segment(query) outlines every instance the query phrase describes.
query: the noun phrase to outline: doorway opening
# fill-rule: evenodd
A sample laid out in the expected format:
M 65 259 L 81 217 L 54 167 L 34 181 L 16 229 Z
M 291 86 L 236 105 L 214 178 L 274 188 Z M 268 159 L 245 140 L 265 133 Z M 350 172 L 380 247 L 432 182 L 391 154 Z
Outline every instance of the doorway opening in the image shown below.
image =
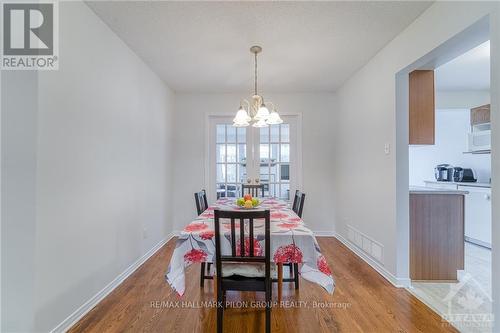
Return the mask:
M 459 190 L 465 192 L 463 206 L 463 237 L 460 241 L 463 245 L 463 265 L 456 275 L 457 282 L 436 281 L 432 279 L 424 281 L 412 281 L 412 292 L 441 313 L 449 312 L 459 314 L 491 313 L 492 308 L 491 285 L 491 158 L 490 87 L 490 42 L 487 41 L 438 67 L 434 70 L 435 88 L 435 141 L 433 145 L 409 145 L 409 185 L 428 187 L 434 189 Z M 439 217 L 431 217 L 435 223 L 440 223 Z
M 491 240 L 492 232 L 491 181 L 492 175 L 491 160 L 490 77 L 489 18 L 487 16 L 403 70 L 396 76 L 397 98 L 397 184 L 398 251 L 398 276 L 408 278 L 408 290 L 456 327 L 465 332 L 476 332 L 479 324 L 486 328 L 493 324 Z M 424 137 L 413 134 L 415 122 L 411 112 L 412 78 L 412 74 L 420 72 L 433 76 L 431 117 L 427 117 L 427 125 L 421 122 L 418 126 L 429 126 L 429 131 L 420 131 Z M 446 266 L 453 273 L 440 280 L 440 274 Z M 453 207 L 447 198 L 456 197 Z M 459 251 L 448 251 L 459 246 Z M 474 323 L 469 320 L 473 315 Z

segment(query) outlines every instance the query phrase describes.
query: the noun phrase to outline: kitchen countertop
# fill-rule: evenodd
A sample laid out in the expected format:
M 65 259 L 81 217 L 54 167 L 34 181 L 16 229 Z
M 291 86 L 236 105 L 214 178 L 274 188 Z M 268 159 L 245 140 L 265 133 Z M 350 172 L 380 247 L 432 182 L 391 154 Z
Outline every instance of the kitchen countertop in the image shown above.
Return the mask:
M 425 183 L 444 184 L 450 184 L 462 186 L 481 187 L 487 188 L 491 188 L 491 184 L 489 183 L 469 182 L 458 182 L 444 181 L 440 181 L 432 180 L 430 181 L 425 181 Z
M 439 194 L 460 195 L 464 195 L 470 193 L 467 191 L 458 190 L 450 189 L 442 189 L 423 186 L 410 186 L 409 189 L 410 194 Z

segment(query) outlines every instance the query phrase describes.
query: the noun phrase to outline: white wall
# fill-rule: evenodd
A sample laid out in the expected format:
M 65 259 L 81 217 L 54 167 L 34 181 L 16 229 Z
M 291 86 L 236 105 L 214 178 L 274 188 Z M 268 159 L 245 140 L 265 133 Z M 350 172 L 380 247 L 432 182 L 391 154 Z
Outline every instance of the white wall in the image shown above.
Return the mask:
M 33 330 L 34 288 L 34 263 L 36 220 L 36 212 L 35 208 L 37 117 L 38 105 L 37 101 L 38 79 L 37 73 L 32 71 L 2 71 L 1 138 L 1 205 L 2 209 L 1 220 L 1 282 L 2 312 L 1 331 L 7 331 L 15 329 L 22 332 L 29 332 Z
M 333 149 L 333 132 L 331 127 L 333 123 L 333 114 L 336 108 L 334 94 L 302 94 L 298 93 L 282 94 L 273 94 L 263 93 L 267 100 L 272 100 L 279 108 L 280 112 L 288 114 L 302 114 L 302 162 L 303 170 L 302 177 L 303 191 L 307 194 L 304 212 L 304 220 L 315 231 L 332 233 L 334 229 L 333 204 L 334 185 L 333 180 L 333 166 L 336 155 Z M 196 216 L 193 194 L 205 186 L 205 126 L 206 115 L 212 113 L 225 113 L 229 116 L 234 116 L 239 104 L 240 99 L 246 97 L 250 92 L 238 94 L 176 94 L 175 105 L 175 121 L 176 125 L 174 140 L 175 169 L 174 186 L 174 225 L 176 230 L 180 230 Z
M 337 156 L 343 157 L 336 160 L 336 201 L 336 224 L 337 232 L 346 237 L 346 225 L 350 224 L 367 235 L 383 244 L 385 249 L 383 267 L 392 274 L 407 278 L 398 274 L 398 240 L 402 237 L 398 236 L 396 193 L 396 166 L 397 156 L 393 153 L 388 155 L 384 154 L 384 144 L 388 143 L 395 149 L 396 141 L 396 74 L 400 71 L 489 13 L 498 11 L 498 5 L 494 3 L 448 2 L 439 2 L 434 4 L 404 31 L 393 40 L 342 86 L 337 92 L 339 105 L 336 130 Z M 492 45 L 498 42 L 492 35 Z M 344 177 L 353 173 L 355 177 Z M 492 20 L 497 20 L 498 16 L 493 16 Z M 499 75 L 492 70 L 493 76 Z M 492 50 L 492 59 L 496 56 Z
M 466 108 L 469 109 L 490 103 L 490 90 L 482 90 L 472 91 L 468 90 L 466 91 L 436 91 L 435 98 L 435 105 L 436 109 L 462 109 Z
M 15 71 L 2 77 L 2 96 L 9 96 L 9 104 L 2 103 L 2 138 L 2 172 L 2 181 L 7 180 L 2 189 L 2 203 L 8 213 L 2 215 L 2 236 L 9 240 L 2 239 L 2 272 L 7 279 L 9 292 L 2 295 L 3 311 L 2 332 L 50 331 L 172 231 L 171 213 L 172 137 L 173 92 L 82 2 L 60 2 L 60 65 L 58 71 L 38 72 L 38 86 L 30 90 L 24 89 L 24 83 L 14 86 L 28 74 Z M 23 297 L 24 304 L 11 309 L 10 304 L 18 304 L 17 291 L 30 293 L 30 297 Z M 14 206 L 8 199 L 26 204 L 26 211 Z M 28 182 L 28 186 L 16 187 L 13 181 Z M 22 97 L 8 95 L 15 90 L 24 92 Z M 36 108 L 30 109 L 23 98 L 35 103 Z M 143 237 L 143 228 L 147 229 L 147 238 Z M 23 140 L 22 133 L 30 133 Z
M 466 136 L 470 129 L 470 109 L 448 109 L 440 110 L 436 110 L 435 137 L 435 145 L 409 146 L 409 185 L 424 185 L 424 180 L 435 180 L 434 173 L 434 167 L 438 164 L 450 164 L 453 166 L 465 167 L 474 169 L 478 182 L 490 182 L 491 172 L 491 154 L 463 154 L 466 149 Z
M 45 331 L 52 328 L 171 230 L 170 207 L 175 207 L 173 219 L 178 230 L 194 216 L 193 192 L 204 185 L 204 113 L 226 111 L 233 115 L 237 103 L 244 94 L 176 95 L 174 122 L 179 125 L 171 130 L 173 94 L 116 36 L 81 3 L 60 3 L 60 71 L 40 73 L 40 85 L 36 74 L 25 72 L 2 73 L 2 291 L 2 331 Z M 328 94 L 290 94 L 268 95 L 284 110 L 303 113 L 303 185 L 308 195 L 305 216 L 313 231 L 333 230 L 333 219 L 336 218 L 336 231 L 346 237 L 345 225 L 350 224 L 385 246 L 385 268 L 396 275 L 397 268 L 396 173 L 396 155 L 384 155 L 384 144 L 389 143 L 395 149 L 395 74 L 484 15 L 492 13 L 492 86 L 493 148 L 500 146 L 500 122 L 498 118 L 500 87 L 500 20 L 498 3 L 454 3 L 435 4 L 342 86 L 336 98 Z M 493 244 L 500 244 L 500 210 L 493 208 Z M 493 207 L 500 207 L 500 176 L 493 180 Z M 500 265 L 493 264 L 493 276 L 500 280 Z M 500 299 L 500 289 L 494 282 L 493 290 L 494 300 Z M 493 170 L 500 170 L 500 158 L 493 156 Z M 498 246 L 493 246 L 493 263 L 499 262 Z M 149 238 L 141 240 L 143 224 L 147 226 Z M 174 176 L 172 187 L 173 198 L 169 196 L 169 174 Z M 56 157 L 59 164 L 49 164 Z

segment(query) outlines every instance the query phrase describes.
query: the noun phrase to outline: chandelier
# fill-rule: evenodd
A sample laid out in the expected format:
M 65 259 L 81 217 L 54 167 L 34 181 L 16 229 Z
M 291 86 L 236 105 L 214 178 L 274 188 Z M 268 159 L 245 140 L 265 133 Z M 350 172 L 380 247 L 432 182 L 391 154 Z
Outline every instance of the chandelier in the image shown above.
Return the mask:
M 266 127 L 275 124 L 279 124 L 283 122 L 275 108 L 274 104 L 271 102 L 266 102 L 271 109 L 271 112 L 266 105 L 262 96 L 258 95 L 257 88 L 257 56 L 263 49 L 259 46 L 251 46 L 250 51 L 254 54 L 255 62 L 254 73 L 255 77 L 254 84 L 254 94 L 251 98 L 251 102 L 245 99 L 241 99 L 239 109 L 233 121 L 233 126 L 238 127 L 245 127 L 250 125 L 250 122 L 253 122 L 252 127 Z

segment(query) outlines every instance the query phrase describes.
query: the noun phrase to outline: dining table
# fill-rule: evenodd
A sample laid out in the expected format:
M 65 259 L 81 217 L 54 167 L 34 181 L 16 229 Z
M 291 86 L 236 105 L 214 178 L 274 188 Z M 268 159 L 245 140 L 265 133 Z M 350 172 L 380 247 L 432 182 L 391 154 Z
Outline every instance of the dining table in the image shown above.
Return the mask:
M 328 293 L 334 293 L 335 283 L 328 263 L 321 250 L 314 234 L 307 226 L 303 219 L 294 212 L 286 201 L 275 198 L 261 198 L 257 210 L 270 210 L 270 217 L 271 221 L 270 232 L 272 261 L 282 269 L 282 264 L 289 263 L 295 263 L 300 264 L 300 276 L 323 287 Z M 244 209 L 236 204 L 236 198 L 222 197 L 207 208 L 202 214 L 185 226 L 179 235 L 165 277 L 170 286 L 181 296 L 185 293 L 186 268 L 194 263 L 213 263 L 215 259 L 214 209 L 236 211 Z M 264 248 L 264 232 L 261 227 L 261 234 L 257 229 L 254 233 L 254 251 L 261 255 Z M 231 237 L 231 230 L 230 221 L 221 220 L 224 237 Z M 244 252 L 248 251 L 250 239 L 245 239 Z

